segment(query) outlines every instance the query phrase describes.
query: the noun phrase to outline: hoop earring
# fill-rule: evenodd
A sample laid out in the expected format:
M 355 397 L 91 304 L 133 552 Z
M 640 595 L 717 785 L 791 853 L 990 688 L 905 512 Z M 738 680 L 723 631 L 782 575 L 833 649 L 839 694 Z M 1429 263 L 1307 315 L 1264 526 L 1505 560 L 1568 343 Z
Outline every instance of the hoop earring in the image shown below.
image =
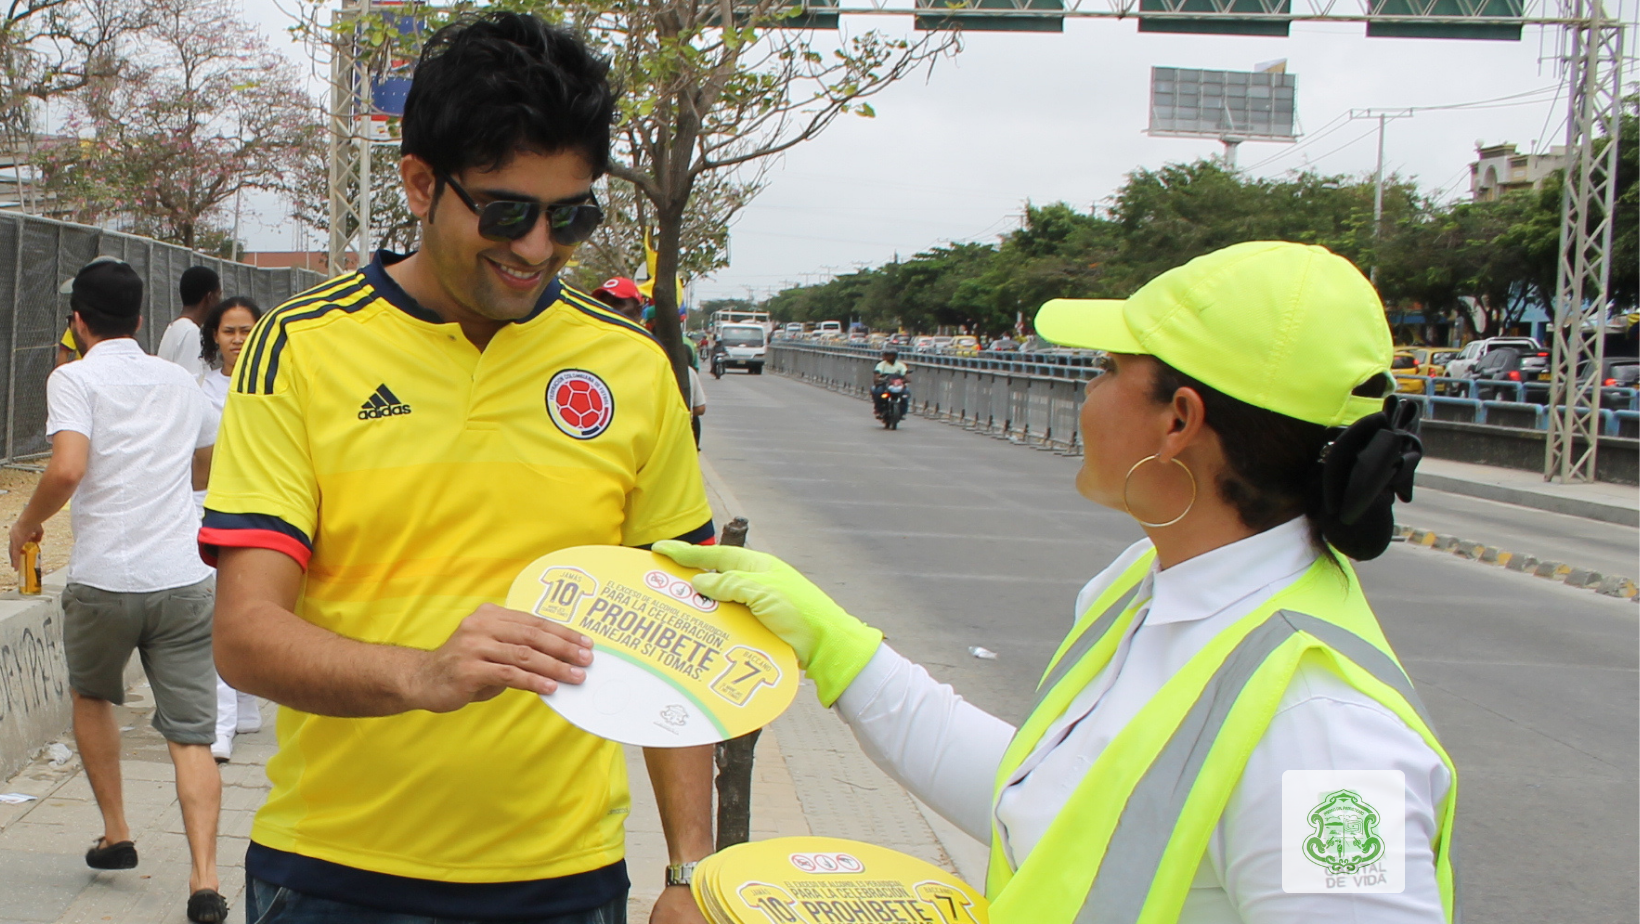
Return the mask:
M 1140 460 L 1131 467 L 1125 478 L 1122 497 L 1125 511 L 1142 526 L 1150 528 L 1161 528 L 1170 526 L 1179 522 L 1190 513 L 1197 499 L 1197 483 L 1193 473 L 1185 464 L 1176 457 L 1170 460 L 1184 470 L 1190 479 L 1192 491 L 1191 499 L 1185 510 L 1176 517 L 1165 522 L 1153 523 L 1142 520 L 1132 511 L 1128 498 L 1129 489 L 1132 476 L 1143 464 L 1157 459 L 1157 455 L 1153 454 Z

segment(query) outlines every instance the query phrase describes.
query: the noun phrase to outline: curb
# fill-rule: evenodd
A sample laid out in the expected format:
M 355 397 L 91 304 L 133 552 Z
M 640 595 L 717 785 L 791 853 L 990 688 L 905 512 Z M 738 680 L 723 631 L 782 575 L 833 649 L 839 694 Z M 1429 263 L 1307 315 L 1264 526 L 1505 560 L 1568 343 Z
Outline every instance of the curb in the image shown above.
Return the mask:
M 1540 560 L 1534 556 L 1520 554 L 1452 536 L 1403 526 L 1396 526 L 1396 538 L 1409 544 L 1439 551 L 1449 552 L 1460 557 L 1551 580 L 1604 595 L 1627 599 L 1640 604 L 1640 587 L 1633 578 L 1605 575 L 1599 572 L 1552 560 Z
M 1537 491 L 1419 471 L 1415 475 L 1415 486 L 1424 488 L 1463 495 L 1626 526 L 1640 526 L 1640 508 L 1560 496 Z

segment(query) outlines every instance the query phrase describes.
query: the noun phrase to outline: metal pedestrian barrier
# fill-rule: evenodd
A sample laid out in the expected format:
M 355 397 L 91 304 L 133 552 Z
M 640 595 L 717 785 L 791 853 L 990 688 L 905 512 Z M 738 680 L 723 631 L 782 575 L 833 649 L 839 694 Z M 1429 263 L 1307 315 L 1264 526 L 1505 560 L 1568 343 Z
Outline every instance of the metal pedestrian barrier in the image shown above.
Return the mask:
M 1476 399 L 1486 401 L 1500 399 L 1506 394 L 1517 404 L 1547 405 L 1550 399 L 1550 383 L 1423 376 L 1395 373 L 1397 381 L 1418 383 L 1419 391 L 1412 393 L 1402 392 L 1409 397 Z M 1640 411 L 1640 390 L 1626 387 L 1605 386 L 1600 389 L 1600 404 L 1602 409 Z M 1536 428 L 1543 429 L 1547 423 L 1539 423 Z
M 113 256 L 128 262 L 144 281 L 143 320 L 135 338 L 148 353 L 156 351 L 165 327 L 181 313 L 178 282 L 183 271 L 193 265 L 209 266 L 221 276 L 224 296 L 245 295 L 254 299 L 265 311 L 324 280 L 322 274 L 302 269 L 254 267 L 142 237 L 18 213 L 0 213 L 0 335 L 9 344 L 0 388 L 5 414 L 3 461 L 47 454 L 50 448 L 46 435 L 46 380 L 54 366 L 56 348 L 69 322 L 69 299 L 57 289 L 83 265 L 99 255 Z
M 1075 453 L 1082 451 L 1077 422 L 1086 382 L 1097 375 L 1090 353 L 1054 354 L 1004 354 L 1002 358 L 901 352 L 899 359 L 911 368 L 912 414 L 946 421 L 1015 441 Z M 1422 392 L 1402 392 L 1402 396 L 1421 404 L 1424 419 L 1546 431 L 1550 414 L 1564 413 L 1564 406 L 1549 407 L 1546 387 L 1542 384 L 1396 374 L 1398 380 L 1419 380 Z M 766 368 L 842 393 L 869 398 L 873 368 L 881 353 L 880 348 L 838 343 L 820 343 L 776 337 L 770 344 Z M 1633 436 L 1640 432 L 1640 389 L 1608 387 L 1602 390 L 1598 415 L 1603 435 Z
M 1048 358 L 992 359 L 905 353 L 900 358 L 911 368 L 911 413 L 952 423 L 1014 441 L 1072 453 L 1081 452 L 1078 419 L 1086 382 L 1097 375 L 1088 357 L 1074 355 Z M 770 371 L 799 378 L 838 392 L 869 398 L 873 368 L 881 352 L 870 347 L 828 346 L 776 339 L 769 348 L 767 364 Z

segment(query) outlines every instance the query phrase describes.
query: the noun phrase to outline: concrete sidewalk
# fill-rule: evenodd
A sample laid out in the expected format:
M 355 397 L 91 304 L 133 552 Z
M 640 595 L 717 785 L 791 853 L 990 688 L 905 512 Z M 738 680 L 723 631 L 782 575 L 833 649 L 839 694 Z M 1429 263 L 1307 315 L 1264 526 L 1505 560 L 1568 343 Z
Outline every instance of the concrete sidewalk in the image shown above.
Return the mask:
M 22 793 L 38 797 L 32 802 L 0 806 L 0 924 L 55 922 L 59 924 L 178 924 L 186 921 L 187 853 L 166 745 L 148 724 L 153 708 L 145 682 L 116 714 L 125 731 L 122 765 L 128 816 L 142 862 L 134 871 L 102 872 L 87 869 L 82 855 L 101 830 L 100 817 L 77 756 L 54 768 L 43 754 L 17 776 L 0 784 L 0 793 Z M 844 724 L 817 702 L 807 681 L 792 708 L 763 733 L 757 748 L 752 804 L 753 840 L 811 834 L 853 838 L 893 847 L 951 869 L 977 885 L 984 879 L 985 848 L 926 810 L 864 757 Z M 218 852 L 223 893 L 232 907 L 230 921 L 243 921 L 244 857 L 254 813 L 268 795 L 264 764 L 274 751 L 273 706 L 264 705 L 264 730 L 237 738 L 233 761 L 222 767 L 224 794 Z M 631 921 L 644 922 L 660 889 L 668 854 L 640 749 L 626 749 L 634 803 L 627 825 Z M 64 734 L 58 741 L 73 749 L 72 735 Z
M 102 831 L 101 818 L 74 749 L 72 734 L 66 731 L 58 740 L 72 752 L 69 761 L 54 767 L 43 753 L 17 776 L 0 784 L 0 792 L 33 795 L 35 800 L 13 805 L 0 804 L 0 922 L 115 922 L 135 924 L 185 922 L 189 862 L 170 760 L 164 740 L 151 728 L 152 699 L 146 680 L 133 689 L 126 705 L 114 709 L 123 732 L 122 767 L 126 810 L 141 862 L 135 870 L 102 873 L 84 866 L 83 854 Z M 223 798 L 218 844 L 221 891 L 237 910 L 244 886 L 243 863 L 254 810 L 264 802 L 269 787 L 262 766 L 275 750 L 272 728 L 273 706 L 263 705 L 264 730 L 237 738 L 232 763 L 222 766 Z M 242 912 L 236 910 L 230 920 L 242 920 Z
M 115 714 L 123 732 L 124 796 L 141 865 L 130 871 L 100 872 L 85 867 L 82 856 L 101 831 L 100 817 L 67 729 L 57 740 L 72 752 L 68 762 L 53 767 L 44 753 L 0 787 L 0 793 L 23 793 L 37 798 L 18 805 L 0 804 L 0 924 L 55 922 L 59 924 L 179 924 L 186 921 L 188 860 L 171 765 L 163 739 L 151 728 L 152 698 L 144 680 Z M 751 813 L 752 839 L 811 834 L 849 838 L 887 846 L 931 861 L 981 887 L 986 865 L 986 848 L 927 809 L 866 758 L 842 720 L 818 704 L 811 684 L 805 681 L 792 707 L 763 732 L 757 747 Z M 223 808 L 218 846 L 222 893 L 231 904 L 230 921 L 243 922 L 244 859 L 254 812 L 265 801 L 269 786 L 263 767 L 276 748 L 273 730 L 275 706 L 263 704 L 263 730 L 236 738 L 233 761 L 223 766 Z M 668 853 L 640 749 L 626 749 L 633 803 L 627 826 L 627 856 L 632 882 L 630 920 L 643 923 L 661 887 Z M 709 493 L 719 525 L 745 510 L 703 457 Z M 776 552 L 760 542 L 754 523 L 752 544 Z
M 1628 526 L 1640 526 L 1640 487 L 1603 482 L 1565 485 L 1545 481 L 1540 473 L 1425 457 L 1419 464 L 1415 478 L 1418 487 L 1453 493 Z

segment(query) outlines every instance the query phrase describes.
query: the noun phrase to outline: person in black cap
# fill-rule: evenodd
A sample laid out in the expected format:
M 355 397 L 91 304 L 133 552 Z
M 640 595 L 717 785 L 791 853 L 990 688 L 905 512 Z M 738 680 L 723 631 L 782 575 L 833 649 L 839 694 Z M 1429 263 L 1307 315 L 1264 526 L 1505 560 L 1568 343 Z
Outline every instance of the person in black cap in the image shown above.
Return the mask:
M 212 658 L 213 580 L 194 550 L 198 521 L 191 489 L 204 486 L 216 433 L 216 414 L 192 377 L 176 364 L 145 354 L 132 338 L 141 324 L 142 279 L 123 261 L 103 257 L 83 267 L 70 284 L 71 327 L 84 359 L 57 368 L 46 382 L 51 460 L 26 508 L 9 532 L 12 567 L 20 567 L 23 545 L 43 539 L 45 523 L 72 497 L 74 543 L 64 597 L 64 639 L 76 742 L 104 823 L 103 834 L 86 854 L 88 867 L 110 870 L 135 868 L 139 859 L 124 815 L 120 768 L 120 735 L 111 706 L 125 702 L 124 667 L 134 649 L 139 650 L 155 698 L 154 726 L 168 742 L 191 859 L 189 919 L 200 923 L 227 920 L 214 860 L 222 781 L 211 753 L 216 717 L 215 673 Z

